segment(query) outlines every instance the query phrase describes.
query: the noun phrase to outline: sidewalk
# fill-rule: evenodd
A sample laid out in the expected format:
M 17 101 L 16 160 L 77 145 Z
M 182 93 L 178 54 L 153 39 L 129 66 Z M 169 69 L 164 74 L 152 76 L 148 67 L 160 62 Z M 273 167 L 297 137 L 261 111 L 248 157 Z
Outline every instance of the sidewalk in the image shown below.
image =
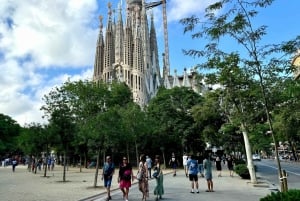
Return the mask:
M 216 177 L 216 173 L 213 174 L 214 190 L 216 192 L 205 192 L 207 188 L 206 182 L 205 178 L 199 178 L 199 187 L 200 193 L 190 193 L 191 187 L 190 183 L 188 179 L 184 174 L 183 170 L 179 170 L 176 177 L 173 177 L 172 174 L 166 174 L 164 177 L 164 183 L 165 193 L 162 200 L 174 201 L 185 200 L 195 200 L 218 201 L 259 201 L 259 199 L 271 193 L 271 190 L 268 183 L 260 181 L 257 185 L 253 185 L 247 180 L 243 180 L 238 176 L 230 177 L 228 171 L 226 170 L 222 172 L 223 176 L 221 177 Z M 140 193 L 136 184 L 130 189 L 129 198 L 130 201 L 136 201 L 141 200 L 142 196 L 141 191 Z M 105 200 L 106 196 L 105 194 L 99 194 L 97 195 L 80 200 L 81 201 L 101 201 Z M 153 190 L 156 184 L 155 180 L 150 180 L 149 183 L 150 196 L 147 200 L 154 201 L 156 197 L 153 194 Z M 112 200 L 123 200 L 121 191 L 118 189 L 112 191 Z
M 66 178 L 67 182 L 62 182 L 62 167 L 57 166 L 53 172 L 48 172 L 45 179 L 42 171 L 35 174 L 27 171 L 26 167 L 21 166 L 17 166 L 16 171 L 13 173 L 10 167 L 0 167 L 0 188 L 1 200 L 10 201 L 51 201 L 55 200 L 60 201 L 89 201 L 87 200 L 102 201 L 106 196 L 100 174 L 98 177 L 98 188 L 93 187 L 95 173 L 95 169 L 82 169 L 83 172 L 79 172 L 79 168 L 69 168 L 66 174 Z M 172 174 L 165 174 L 164 179 L 165 196 L 163 196 L 164 200 L 199 200 L 199 199 L 208 201 L 212 200 L 216 201 L 220 200 L 225 201 L 253 201 L 258 200 L 271 192 L 267 183 L 261 183 L 260 187 L 255 187 L 246 180 L 241 180 L 238 176 L 230 177 L 226 169 L 222 173 L 223 177 L 216 177 L 216 173 L 213 174 L 214 188 L 215 192 L 205 192 L 206 188 L 206 182 L 204 178 L 199 178 L 199 186 L 200 194 L 194 194 L 190 193 L 190 182 L 184 175 L 183 170 L 179 170 L 176 177 L 173 177 Z M 121 192 L 118 188 L 116 172 L 113 178 L 112 191 L 112 196 L 113 200 L 122 200 Z M 141 200 L 141 194 L 138 189 L 135 181 L 129 193 L 130 201 L 137 200 Z M 148 200 L 155 200 L 153 193 L 155 184 L 155 180 L 149 180 L 150 196 Z M 165 170 L 164 173 L 170 172 L 170 170 Z

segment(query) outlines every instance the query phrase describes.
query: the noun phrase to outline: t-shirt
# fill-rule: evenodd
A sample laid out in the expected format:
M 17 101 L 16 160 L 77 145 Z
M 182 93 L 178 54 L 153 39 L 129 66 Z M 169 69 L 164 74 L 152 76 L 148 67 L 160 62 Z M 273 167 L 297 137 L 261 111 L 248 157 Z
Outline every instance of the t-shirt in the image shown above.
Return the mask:
M 152 162 L 151 158 L 147 158 L 146 161 L 148 169 L 152 168 Z
M 104 175 L 110 176 L 114 170 L 114 168 L 115 168 L 113 163 L 106 163 L 108 162 L 104 163 L 103 170 Z
M 210 160 L 206 159 L 203 161 L 203 164 L 204 170 L 206 174 L 211 174 L 212 172 L 212 164 Z
M 183 165 L 187 165 L 188 156 L 187 155 L 183 155 Z
M 198 161 L 193 159 L 191 159 L 187 161 L 188 170 L 189 174 L 193 174 L 194 175 L 198 174 Z

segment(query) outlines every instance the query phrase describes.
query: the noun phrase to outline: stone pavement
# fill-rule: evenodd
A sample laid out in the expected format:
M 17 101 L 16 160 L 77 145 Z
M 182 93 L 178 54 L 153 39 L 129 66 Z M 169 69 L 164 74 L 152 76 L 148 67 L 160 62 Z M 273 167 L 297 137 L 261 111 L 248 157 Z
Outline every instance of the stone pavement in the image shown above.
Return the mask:
M 47 177 L 43 177 L 42 171 L 35 174 L 28 172 L 25 166 L 17 166 L 16 172 L 12 172 L 11 167 L 0 167 L 0 200 L 7 201 L 51 201 L 55 200 L 60 201 L 86 201 L 90 200 L 99 201 L 104 200 L 106 196 L 101 176 L 98 177 L 98 185 L 95 189 L 93 186 L 95 173 L 95 169 L 82 169 L 81 173 L 78 168 L 69 168 L 66 174 L 66 178 L 67 182 L 62 182 L 62 167 L 56 166 L 54 171 L 47 172 Z M 183 173 L 183 170 L 179 170 L 176 177 L 173 177 L 168 169 L 163 172 L 166 173 L 164 180 L 165 194 L 162 200 L 204 200 L 208 201 L 212 200 L 216 201 L 220 200 L 225 201 L 253 201 L 258 200 L 271 192 L 271 188 L 267 181 L 260 181 L 258 188 L 248 182 L 250 180 L 241 180 L 238 176 L 230 177 L 228 171 L 224 170 L 221 177 L 216 177 L 216 173 L 213 174 L 214 188 L 215 192 L 205 192 L 206 188 L 206 182 L 204 178 L 199 178 L 199 194 L 194 194 L 190 193 L 190 183 Z M 112 186 L 112 200 L 122 200 L 122 192 L 118 189 L 117 178 L 115 174 Z M 137 187 L 135 181 L 129 193 L 129 201 L 140 200 L 142 196 Z M 155 196 L 153 195 L 153 191 L 155 184 L 155 180 L 149 180 L 150 196 L 148 200 L 155 200 Z

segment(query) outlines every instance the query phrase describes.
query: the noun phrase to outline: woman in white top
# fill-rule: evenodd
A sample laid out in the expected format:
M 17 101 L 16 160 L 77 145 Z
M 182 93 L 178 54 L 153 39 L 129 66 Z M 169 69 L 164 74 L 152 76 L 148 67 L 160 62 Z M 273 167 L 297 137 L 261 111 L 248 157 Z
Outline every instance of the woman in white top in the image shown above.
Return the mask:
M 187 165 L 188 157 L 185 152 L 183 155 L 183 165 L 186 176 L 187 178 L 188 176 L 188 170 Z

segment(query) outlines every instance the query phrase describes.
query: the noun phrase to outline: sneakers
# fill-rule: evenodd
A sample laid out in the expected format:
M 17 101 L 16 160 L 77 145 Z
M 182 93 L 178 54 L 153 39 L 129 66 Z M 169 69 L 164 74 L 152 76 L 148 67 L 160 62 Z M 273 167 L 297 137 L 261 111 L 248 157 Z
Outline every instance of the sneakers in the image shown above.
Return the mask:
M 190 192 L 190 193 L 194 193 L 197 192 L 195 193 L 199 194 L 199 190 L 197 188 L 197 191 L 193 191 L 195 190 L 193 188 Z

